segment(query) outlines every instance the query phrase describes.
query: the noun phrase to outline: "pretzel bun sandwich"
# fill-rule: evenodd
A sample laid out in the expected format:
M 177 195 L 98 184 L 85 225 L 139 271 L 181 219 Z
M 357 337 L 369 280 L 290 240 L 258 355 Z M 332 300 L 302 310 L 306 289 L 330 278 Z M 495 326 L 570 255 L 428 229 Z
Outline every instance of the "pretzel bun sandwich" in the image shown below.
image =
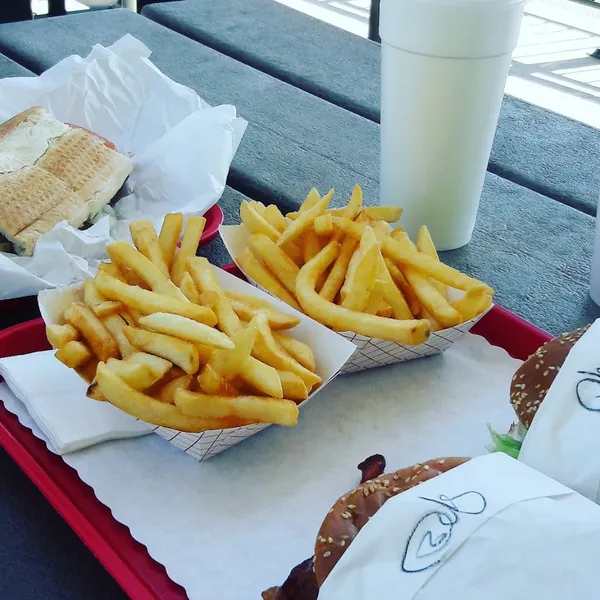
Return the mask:
M 115 197 L 132 170 L 132 164 L 129 158 L 117 152 L 112 144 L 100 136 L 81 128 L 65 124 L 55 119 L 42 107 L 32 107 L 0 125 L 0 244 L 5 251 L 9 242 L 17 255 L 31 256 L 38 238 L 63 221 L 77 228 L 96 215 Z
M 522 442 L 539 408 L 572 348 L 590 327 L 585 327 L 563 334 L 545 343 L 521 365 L 512 378 L 510 390 L 510 402 L 519 420 L 511 429 L 508 434 L 503 435 L 490 430 L 493 439 L 494 447 L 490 449 L 507 453 L 514 458 L 518 457 Z
M 469 458 L 439 458 L 366 480 L 353 490 L 338 499 L 326 516 L 321 526 L 316 539 L 313 558 L 306 560 L 291 571 L 290 575 L 283 585 L 263 592 L 263 600 L 316 600 L 319 588 L 368 520 L 391 498 L 466 462 Z M 369 460 L 359 466 L 361 470 Z

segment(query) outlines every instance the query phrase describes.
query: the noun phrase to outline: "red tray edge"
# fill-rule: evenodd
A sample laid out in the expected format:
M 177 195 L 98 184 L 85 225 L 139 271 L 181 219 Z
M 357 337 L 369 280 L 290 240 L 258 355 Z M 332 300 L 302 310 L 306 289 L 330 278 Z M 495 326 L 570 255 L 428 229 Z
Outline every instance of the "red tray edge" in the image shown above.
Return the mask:
M 44 443 L 2 406 L 0 410 L 0 443 L 19 465 L 129 596 L 135 598 L 154 600 L 173 600 L 187 597 L 184 590 L 169 579 L 164 567 L 152 559 L 145 548 L 132 537 L 127 527 L 114 519 L 108 508 L 97 499 L 92 489 L 79 478 L 78 474 L 59 457 L 49 452 Z M 552 336 L 497 304 L 471 331 L 484 337 L 493 344 L 504 348 L 511 356 L 526 358 L 525 352 L 531 353 Z M 33 351 L 35 334 L 43 323 L 41 318 L 11 327 L 0 332 L 0 344 L 6 344 L 8 338 L 27 342 L 24 352 L 10 352 L 15 355 Z M 62 480 L 79 487 L 77 503 L 60 484 Z M 229 272 L 240 274 L 236 266 L 232 264 L 222 267 Z M 110 519 L 100 529 L 96 521 Z M 41 349 L 38 338 L 37 349 Z

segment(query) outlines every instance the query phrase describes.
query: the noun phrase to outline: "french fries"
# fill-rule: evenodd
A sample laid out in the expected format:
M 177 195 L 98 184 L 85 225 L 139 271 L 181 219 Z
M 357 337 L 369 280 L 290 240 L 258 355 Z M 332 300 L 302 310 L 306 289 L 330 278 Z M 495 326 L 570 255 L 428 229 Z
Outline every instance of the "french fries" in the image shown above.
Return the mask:
M 47 327 L 47 338 L 56 351 L 56 358 L 77 372 L 88 384 L 87 397 L 96 401 L 106 401 L 137 418 L 152 424 L 190 433 L 264 423 L 295 425 L 298 417 L 298 406 L 321 382 L 312 348 L 286 334 L 300 323 L 300 318 L 277 309 L 266 300 L 222 289 L 208 260 L 194 255 L 204 227 L 204 218 L 190 218 L 184 230 L 182 215 L 172 214 L 166 216 L 159 237 L 150 221 L 135 221 L 130 226 L 134 246 L 123 242 L 111 243 L 107 249 L 112 262 L 102 264 L 95 277 L 84 282 L 75 300 L 67 306 L 58 322 Z M 276 208 L 248 202 L 246 219 L 260 229 L 255 246 L 286 262 L 293 278 L 299 273 L 299 268 L 286 252 L 301 252 L 300 247 L 291 242 L 285 250 L 277 245 L 263 231 L 285 231 L 290 223 Z M 301 308 L 290 291 L 282 286 L 292 303 Z M 319 195 L 314 206 L 326 206 Z M 289 288 L 295 290 L 295 281 L 289 280 Z M 182 241 L 179 251 L 176 246 L 181 235 Z
M 489 286 L 441 262 L 427 227 L 422 227 L 414 245 L 401 226 L 395 226 L 402 214 L 401 208 L 380 206 L 375 207 L 363 206 L 362 188 L 356 184 L 345 207 L 329 208 L 333 190 L 323 197 L 313 187 L 297 212 L 290 212 L 281 219 L 277 207 L 258 208 L 256 203 L 246 201 L 240 212 L 242 222 L 250 234 L 248 245 L 235 257 L 238 265 L 249 278 L 277 297 L 322 323 L 339 332 L 348 332 L 407 345 L 416 345 L 425 342 L 430 331 L 455 326 L 480 315 L 492 305 L 493 290 Z M 237 299 L 233 299 L 233 306 L 240 319 L 248 321 L 253 311 Z M 452 292 L 463 291 L 463 296 L 456 299 Z M 300 359 L 290 350 L 285 351 L 295 359 Z M 261 213 L 272 217 L 261 221 Z M 272 356 L 268 359 L 281 369 Z M 297 255 L 298 247 L 301 252 L 301 261 Z M 260 335 L 257 349 L 261 351 Z

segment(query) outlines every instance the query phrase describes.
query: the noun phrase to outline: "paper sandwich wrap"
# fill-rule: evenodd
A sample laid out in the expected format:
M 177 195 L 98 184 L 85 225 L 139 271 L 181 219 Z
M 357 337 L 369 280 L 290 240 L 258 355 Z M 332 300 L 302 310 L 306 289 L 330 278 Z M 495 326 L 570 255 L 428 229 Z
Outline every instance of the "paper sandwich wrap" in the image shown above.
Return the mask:
M 597 567 L 597 540 L 600 533 L 600 507 L 561 484 L 501 453 L 495 453 L 475 459 L 388 500 L 363 528 L 326 579 L 319 593 L 319 600 L 368 600 L 391 597 L 406 600 L 504 600 L 508 599 L 591 600 L 598 598 L 600 571 Z
M 285 332 L 291 336 L 309 345 L 312 349 L 315 356 L 317 374 L 321 377 L 322 383 L 301 405 L 305 405 L 334 378 L 355 350 L 354 344 L 320 324 L 244 281 L 218 268 L 214 268 L 215 279 L 224 290 L 246 294 L 269 301 L 280 311 L 298 316 L 302 321 L 299 325 Z M 154 431 L 159 435 L 198 460 L 205 460 L 221 452 L 266 428 L 270 424 L 254 424 L 240 427 L 196 433 L 188 433 L 157 426 Z M 44 291 L 39 294 L 39 305 L 42 316 L 46 324 L 62 323 L 62 314 L 72 301 L 78 299 L 80 284 Z M 81 402 L 94 402 L 82 396 Z M 300 419 L 297 427 L 303 426 Z

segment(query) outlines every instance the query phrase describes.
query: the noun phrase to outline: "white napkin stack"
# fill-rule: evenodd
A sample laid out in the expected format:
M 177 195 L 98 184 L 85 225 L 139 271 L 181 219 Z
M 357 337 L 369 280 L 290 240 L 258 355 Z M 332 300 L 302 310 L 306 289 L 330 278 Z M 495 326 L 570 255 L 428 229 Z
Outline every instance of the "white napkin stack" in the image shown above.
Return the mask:
M 54 358 L 53 351 L 46 351 L 31 354 L 0 359 L 0 373 L 14 394 L 25 406 L 31 416 L 46 436 L 58 454 L 67 454 L 109 440 L 141 436 L 152 432 L 154 427 L 135 419 L 106 402 L 97 402 L 86 397 L 86 384 L 73 370 L 69 369 Z

